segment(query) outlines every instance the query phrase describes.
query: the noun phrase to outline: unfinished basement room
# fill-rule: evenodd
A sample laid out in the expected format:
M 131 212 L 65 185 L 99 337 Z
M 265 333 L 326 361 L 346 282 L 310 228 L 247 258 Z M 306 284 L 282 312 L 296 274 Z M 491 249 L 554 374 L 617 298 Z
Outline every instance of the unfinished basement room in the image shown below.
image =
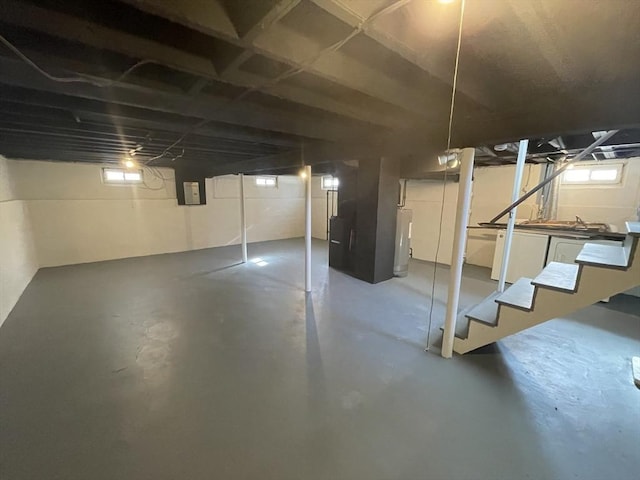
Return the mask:
M 0 480 L 636 480 L 640 467 L 640 1 L 627 0 L 0 0 Z

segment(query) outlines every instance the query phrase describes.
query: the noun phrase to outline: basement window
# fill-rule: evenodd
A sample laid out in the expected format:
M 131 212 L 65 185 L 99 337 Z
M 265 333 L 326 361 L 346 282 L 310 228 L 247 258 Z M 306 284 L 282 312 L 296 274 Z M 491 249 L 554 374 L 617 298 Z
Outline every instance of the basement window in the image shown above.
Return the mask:
M 323 176 L 321 180 L 321 188 L 324 190 L 333 190 L 338 188 L 339 184 L 339 179 L 335 177 L 331 176 Z
M 105 184 L 119 185 L 132 184 L 137 184 L 142 183 L 143 179 L 142 174 L 142 170 L 133 170 L 114 168 L 103 168 L 102 171 L 103 180 Z
M 621 183 L 623 168 L 623 163 L 617 164 L 602 164 L 574 165 L 574 167 L 565 171 L 562 176 L 562 184 L 567 185 L 609 185 Z
M 256 176 L 255 179 L 256 186 L 263 187 L 277 188 L 277 177 L 275 176 Z

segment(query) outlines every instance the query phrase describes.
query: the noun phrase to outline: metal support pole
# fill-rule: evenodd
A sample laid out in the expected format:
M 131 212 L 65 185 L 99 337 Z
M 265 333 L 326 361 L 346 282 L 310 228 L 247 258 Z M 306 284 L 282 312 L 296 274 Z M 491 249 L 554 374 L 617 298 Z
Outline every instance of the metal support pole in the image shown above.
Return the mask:
M 468 222 L 471 199 L 475 148 L 466 148 L 462 150 L 460 164 L 460 177 L 458 187 L 458 193 L 456 219 L 449 285 L 446 315 L 445 320 L 441 355 L 445 358 L 450 358 L 453 353 L 453 345 L 461 283 Z
M 248 259 L 247 250 L 247 235 L 246 222 L 245 203 L 244 180 L 244 175 L 240 173 L 239 177 L 240 193 L 240 207 L 241 229 L 241 239 L 242 259 L 243 263 L 246 263 Z
M 311 166 L 307 165 L 304 170 L 305 174 L 306 187 L 305 192 L 305 292 L 311 292 L 311 185 L 312 177 Z
M 498 285 L 498 292 L 503 292 L 505 288 L 506 277 L 508 266 L 514 228 L 516 219 L 517 205 L 514 205 L 509 214 L 504 242 L 504 247 Z M 513 187 L 512 202 L 516 202 L 519 198 L 528 145 L 528 140 L 521 140 L 519 144 L 519 148 Z

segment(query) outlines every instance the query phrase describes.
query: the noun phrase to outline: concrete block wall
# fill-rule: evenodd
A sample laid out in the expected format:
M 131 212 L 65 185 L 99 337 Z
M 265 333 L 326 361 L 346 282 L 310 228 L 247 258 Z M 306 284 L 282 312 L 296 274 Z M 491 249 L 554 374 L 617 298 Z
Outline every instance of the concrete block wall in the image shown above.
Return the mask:
M 157 174 L 145 168 L 145 185 L 105 185 L 101 178 L 103 165 L 15 160 L 0 159 L 0 322 L 4 320 L 38 268 L 199 249 L 240 243 L 239 182 L 237 175 L 206 179 L 207 205 L 178 206 L 172 169 L 159 169 Z M 256 187 L 254 176 L 245 176 L 248 241 L 254 242 L 304 236 L 304 184 L 301 178 L 294 176 L 278 176 L 278 188 Z
M 29 283 L 38 269 L 38 264 L 28 202 L 20 198 L 14 188 L 14 175 L 12 162 L 0 156 L 0 325 L 2 324 Z
M 624 231 L 624 221 L 635 220 L 640 202 L 640 158 L 632 158 L 624 160 L 603 160 L 598 164 L 615 163 L 624 163 L 623 177 L 621 184 L 600 186 L 586 185 L 562 185 L 559 190 L 557 219 L 562 220 L 575 220 L 576 214 L 586 221 L 609 223 L 620 231 Z M 407 191 L 407 208 L 413 209 L 413 230 L 412 247 L 415 258 L 434 262 L 440 212 L 443 196 L 443 181 L 409 181 Z M 493 216 L 510 204 L 515 166 L 497 166 L 493 167 L 478 167 L 474 169 L 474 181 L 469 226 L 490 220 Z M 466 263 L 487 267 L 492 267 L 497 231 L 484 229 L 472 229 L 467 232 Z M 442 235 L 438 263 L 450 264 L 458 187 L 457 183 L 448 182 L 445 187 Z M 541 166 L 528 164 L 525 168 L 521 195 L 540 182 L 542 171 Z M 517 219 L 536 219 L 538 210 L 536 194 L 518 207 Z
M 623 160 L 615 159 L 598 161 L 597 165 L 616 164 L 622 164 L 623 168 L 622 180 L 620 184 L 606 185 L 561 185 L 559 191 L 557 217 L 563 220 L 574 220 L 576 215 L 588 222 L 604 221 L 613 225 L 620 231 L 624 231 L 626 221 L 635 220 L 640 206 L 640 158 L 631 158 Z M 589 165 L 597 162 L 585 162 L 580 165 Z
M 469 225 L 477 225 L 481 222 L 487 222 L 511 203 L 515 166 L 509 165 L 494 167 L 479 167 L 474 169 L 473 194 L 469 221 Z M 469 229 L 466 253 L 466 263 L 487 267 L 492 266 L 497 235 L 497 230 L 479 229 Z M 524 170 L 520 195 L 525 193 L 540 182 L 543 168 L 539 165 L 527 164 Z M 531 220 L 537 218 L 538 213 L 537 200 L 537 195 L 534 195 L 517 207 L 517 220 Z M 506 223 L 508 218 L 504 216 L 499 222 Z

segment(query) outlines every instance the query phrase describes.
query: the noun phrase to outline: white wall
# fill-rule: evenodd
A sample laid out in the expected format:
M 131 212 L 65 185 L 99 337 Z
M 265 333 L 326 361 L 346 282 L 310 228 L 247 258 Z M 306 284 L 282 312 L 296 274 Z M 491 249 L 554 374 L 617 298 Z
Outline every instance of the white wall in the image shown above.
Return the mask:
M 412 180 L 407 182 L 406 200 L 405 207 L 412 210 L 412 231 L 411 246 L 414 258 L 431 261 L 435 260 L 438 241 L 441 211 L 444 197 L 444 209 L 442 213 L 442 225 L 440 243 L 437 259 L 439 263 L 449 264 L 451 257 L 458 187 L 457 183 L 449 181 L 444 185 L 442 181 L 428 180 Z
M 508 165 L 507 166 L 485 167 L 479 167 L 474 169 L 473 193 L 470 216 L 469 225 L 477 225 L 481 222 L 487 222 L 510 204 L 512 200 L 512 192 L 516 166 Z M 492 267 L 497 231 L 484 229 L 469 229 L 466 253 L 466 263 L 488 267 Z M 520 195 L 525 193 L 540 182 L 542 170 L 540 165 L 526 164 L 524 169 Z M 537 195 L 534 195 L 517 207 L 517 220 L 529 220 L 537 218 L 538 212 L 537 203 Z M 504 216 L 499 222 L 506 223 L 508 216 Z
M 206 179 L 207 206 L 177 206 L 172 169 L 161 169 L 160 174 L 168 180 L 152 176 L 150 170 L 145 170 L 146 186 L 114 186 L 102 184 L 101 165 L 26 161 L 13 161 L 15 188 L 21 198 L 28 202 L 40 266 L 53 266 L 205 248 L 239 243 L 239 189 L 238 178 L 234 176 Z M 263 188 L 255 186 L 254 177 L 246 177 L 248 242 L 303 236 L 304 232 L 303 213 L 303 183 L 299 177 L 278 177 L 278 188 Z
M 557 218 L 561 220 L 575 220 L 576 214 L 586 221 L 610 223 L 623 232 L 625 221 L 635 220 L 640 202 L 640 158 L 623 160 L 611 160 L 598 162 L 625 163 L 622 184 L 605 186 L 563 185 L 559 189 Z M 413 209 L 413 228 L 412 245 L 415 258 L 433 261 L 435 256 L 440 209 L 442 204 L 442 181 L 408 181 L 407 208 Z M 511 202 L 512 188 L 515 166 L 475 167 L 472 199 L 469 226 L 488 221 Z M 465 262 L 491 268 L 495 246 L 496 231 L 485 229 L 470 229 L 468 233 Z M 438 262 L 450 264 L 458 185 L 448 181 L 446 191 L 441 244 Z M 521 195 L 541 181 L 542 167 L 538 165 L 526 165 L 523 179 Z M 519 220 L 536 219 L 538 211 L 536 194 L 519 206 L 517 216 Z M 506 222 L 506 217 L 501 221 Z
M 407 198 L 406 207 L 413 210 L 413 223 L 411 244 L 414 258 L 430 261 L 434 261 L 437 245 L 441 210 L 443 202 L 443 182 L 434 180 L 424 181 L 410 180 L 407 186 Z M 503 166 L 499 167 L 479 167 L 474 169 L 473 193 L 469 225 L 476 225 L 480 222 L 488 221 L 511 202 L 513 178 L 515 173 L 515 166 Z M 452 248 L 458 189 L 458 184 L 450 181 L 445 186 L 444 205 L 440 246 L 437 261 L 444 264 L 450 264 Z M 495 231 L 483 229 L 481 230 L 469 230 L 466 254 L 466 263 L 488 267 L 492 266 L 496 235 Z M 539 183 L 540 167 L 536 165 L 526 165 L 522 186 L 523 192 Z M 518 207 L 518 219 L 536 218 L 537 210 L 535 205 L 536 195 Z
M 437 246 L 442 200 L 443 181 L 439 180 L 410 180 L 407 184 L 407 208 L 413 209 L 413 225 L 411 243 L 414 258 L 422 260 L 434 261 Z M 473 193 L 469 218 L 469 225 L 474 226 L 481 222 L 487 222 L 510 203 L 516 166 L 509 165 L 498 167 L 478 167 L 473 170 Z M 444 208 L 442 219 L 442 231 L 438 256 L 438 263 L 451 264 L 451 254 L 455 224 L 456 206 L 458 199 L 458 183 L 447 182 L 445 187 Z M 493 261 L 493 254 L 497 234 L 495 230 L 479 229 L 469 229 L 467 238 L 466 263 L 490 267 Z M 522 185 L 522 194 L 538 183 L 540 175 L 540 165 L 526 165 Z M 518 219 L 536 218 L 537 213 L 535 195 L 518 207 Z
M 640 203 L 640 158 L 632 158 L 625 160 L 605 160 L 598 162 L 598 165 L 613 164 L 623 164 L 623 172 L 622 183 L 615 185 L 560 185 L 558 200 L 557 216 L 559 220 L 575 220 L 576 214 L 586 222 L 601 222 L 613 224 L 620 231 L 625 232 L 625 222 L 637 220 L 636 212 Z M 593 162 L 585 162 L 580 165 L 587 165 Z
M 28 204 L 19 197 L 16 192 L 14 179 L 15 175 L 12 169 L 13 163 L 0 156 L 0 325 L 2 324 L 27 286 L 38 269 L 38 263 L 35 251 Z

